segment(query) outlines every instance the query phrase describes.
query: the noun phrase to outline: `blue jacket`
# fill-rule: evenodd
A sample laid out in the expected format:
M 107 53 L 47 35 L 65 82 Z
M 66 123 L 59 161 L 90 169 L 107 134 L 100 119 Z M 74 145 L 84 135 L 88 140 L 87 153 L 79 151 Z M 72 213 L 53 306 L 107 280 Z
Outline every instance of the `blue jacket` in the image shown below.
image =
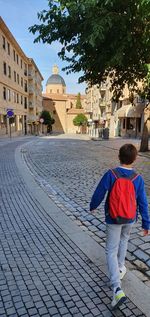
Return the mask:
M 137 215 L 136 219 L 138 216 L 138 211 L 140 212 L 142 219 L 142 228 L 145 229 L 150 229 L 150 219 L 148 209 L 148 204 L 144 187 L 144 181 L 140 174 L 133 182 L 135 190 L 137 203 L 138 208 L 137 209 Z M 111 170 L 108 170 L 104 175 L 100 181 L 92 197 L 90 205 L 90 211 L 91 211 L 97 208 L 103 200 L 105 196 L 105 194 L 110 192 L 116 179 Z M 115 223 L 115 221 L 111 218 L 109 214 L 108 201 L 108 195 L 105 202 L 105 217 L 106 223 L 111 224 Z M 132 174 L 133 173 L 133 169 L 129 169 L 122 167 L 118 167 L 116 168 L 122 176 L 128 176 Z

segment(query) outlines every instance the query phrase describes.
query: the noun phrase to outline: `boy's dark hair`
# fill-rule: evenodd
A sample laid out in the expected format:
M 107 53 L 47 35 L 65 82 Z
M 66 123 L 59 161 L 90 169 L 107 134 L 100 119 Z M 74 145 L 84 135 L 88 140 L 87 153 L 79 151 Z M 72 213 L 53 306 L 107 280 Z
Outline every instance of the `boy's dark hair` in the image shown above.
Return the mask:
M 120 163 L 130 165 L 128 164 L 132 164 L 136 159 L 137 155 L 137 151 L 136 147 L 132 144 L 126 144 L 122 146 L 119 151 L 119 157 Z

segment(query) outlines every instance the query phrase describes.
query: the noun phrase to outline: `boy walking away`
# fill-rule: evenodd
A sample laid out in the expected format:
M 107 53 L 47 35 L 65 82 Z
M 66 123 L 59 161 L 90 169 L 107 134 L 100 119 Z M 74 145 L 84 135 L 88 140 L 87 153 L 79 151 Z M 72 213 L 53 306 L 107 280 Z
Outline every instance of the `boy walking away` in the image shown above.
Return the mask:
M 94 211 L 104 199 L 106 192 L 108 193 L 105 204 L 106 235 L 106 256 L 111 286 L 113 290 L 113 299 L 111 304 L 113 309 L 115 309 L 125 302 L 126 298 L 125 294 L 121 288 L 121 280 L 124 276 L 126 272 L 125 262 L 125 258 L 127 250 L 127 246 L 133 224 L 136 222 L 139 210 L 142 218 L 143 235 L 149 235 L 150 221 L 148 210 L 148 205 L 145 191 L 143 178 L 133 170 L 132 164 L 136 160 L 137 154 L 137 150 L 133 144 L 125 144 L 120 148 L 119 153 L 120 166 L 113 169 L 108 170 L 104 175 L 100 181 L 92 197 L 90 205 L 90 211 Z

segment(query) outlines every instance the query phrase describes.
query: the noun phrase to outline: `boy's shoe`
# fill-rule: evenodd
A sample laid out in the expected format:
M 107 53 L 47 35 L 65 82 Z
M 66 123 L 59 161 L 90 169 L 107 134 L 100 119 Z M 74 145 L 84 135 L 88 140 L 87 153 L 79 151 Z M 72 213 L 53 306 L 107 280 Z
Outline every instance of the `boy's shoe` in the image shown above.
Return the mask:
M 120 280 L 122 280 L 127 271 L 125 266 L 122 266 L 124 267 L 120 269 Z
M 113 309 L 116 309 L 120 306 L 126 301 L 126 297 L 124 292 L 123 291 L 119 286 L 114 293 L 113 298 L 111 305 Z

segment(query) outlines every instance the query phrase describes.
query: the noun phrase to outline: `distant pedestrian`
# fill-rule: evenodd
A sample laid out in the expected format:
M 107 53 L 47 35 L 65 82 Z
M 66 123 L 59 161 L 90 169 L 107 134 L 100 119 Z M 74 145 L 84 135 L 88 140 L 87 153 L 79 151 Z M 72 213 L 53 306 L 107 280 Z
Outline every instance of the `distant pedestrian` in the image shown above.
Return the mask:
M 138 210 L 141 215 L 142 221 L 143 234 L 148 236 L 150 227 L 150 219 L 148 211 L 148 205 L 145 191 L 143 178 L 133 170 L 132 165 L 136 159 L 137 155 L 137 150 L 133 144 L 125 144 L 120 148 L 119 153 L 120 166 L 109 170 L 104 174 L 97 187 L 92 197 L 90 205 L 90 212 L 94 211 L 104 199 L 106 193 L 108 193 L 105 204 L 106 235 L 106 256 L 111 286 L 113 290 L 113 299 L 111 304 L 113 309 L 115 309 L 125 302 L 126 298 L 125 294 L 121 288 L 121 281 L 126 272 L 125 262 L 125 258 L 127 250 L 127 246 L 133 224 L 136 222 L 138 215 Z

